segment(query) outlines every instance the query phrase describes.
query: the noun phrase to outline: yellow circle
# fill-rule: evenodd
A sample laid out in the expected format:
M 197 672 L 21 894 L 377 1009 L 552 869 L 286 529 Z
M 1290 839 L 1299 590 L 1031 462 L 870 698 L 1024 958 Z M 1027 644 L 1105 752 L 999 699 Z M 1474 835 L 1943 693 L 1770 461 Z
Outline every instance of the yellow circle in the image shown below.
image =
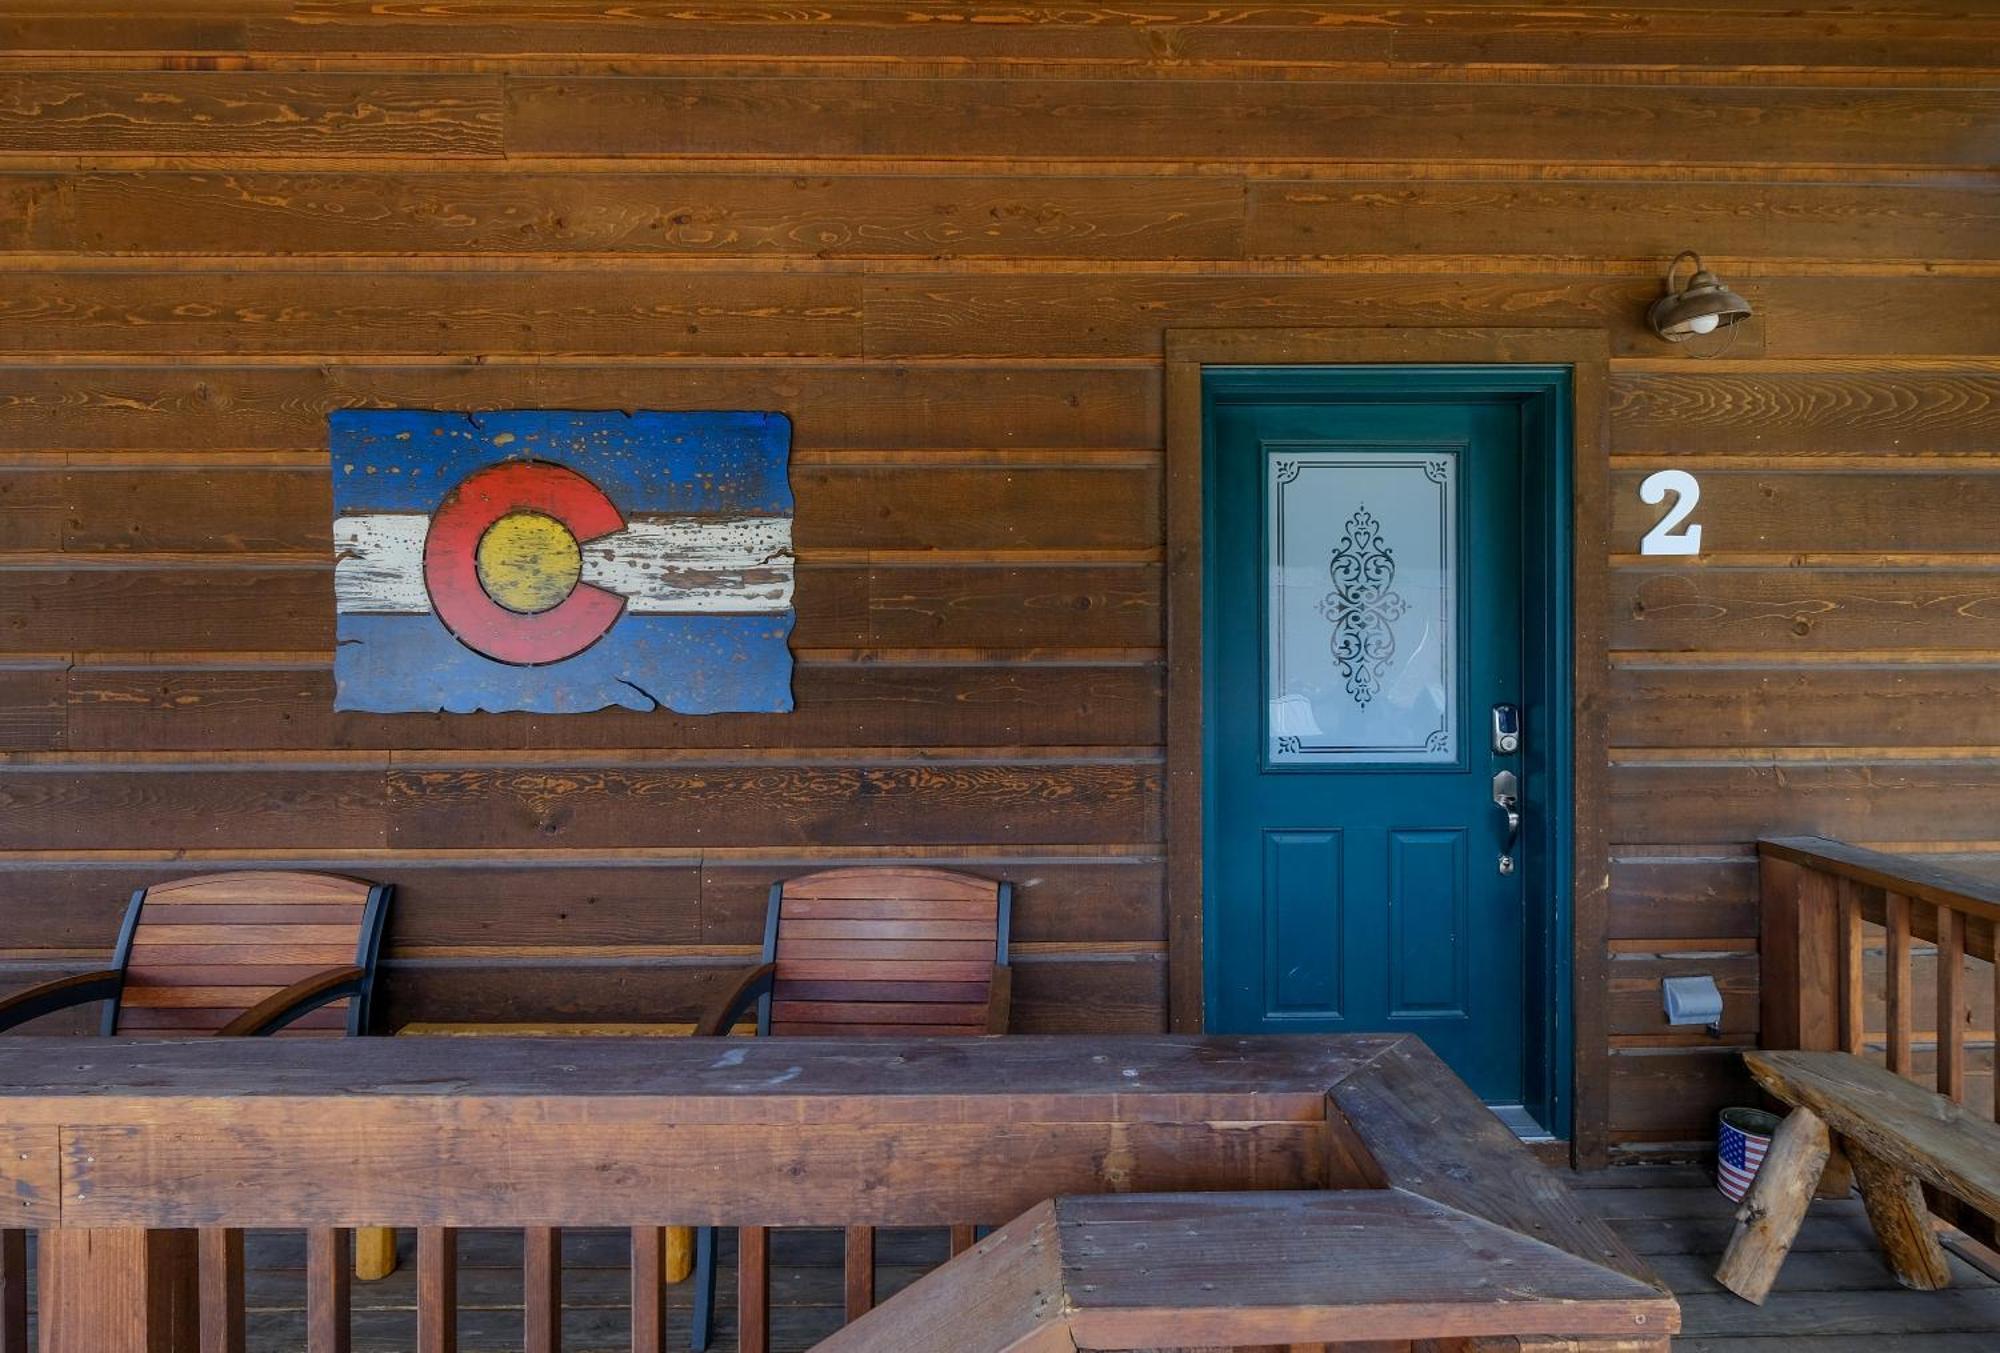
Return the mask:
M 582 558 L 579 544 L 573 534 L 557 520 L 538 512 L 518 511 L 498 519 L 483 535 L 476 550 L 477 575 L 483 588 L 496 603 L 516 613 L 533 614 L 549 610 L 567 598 L 580 581 Z

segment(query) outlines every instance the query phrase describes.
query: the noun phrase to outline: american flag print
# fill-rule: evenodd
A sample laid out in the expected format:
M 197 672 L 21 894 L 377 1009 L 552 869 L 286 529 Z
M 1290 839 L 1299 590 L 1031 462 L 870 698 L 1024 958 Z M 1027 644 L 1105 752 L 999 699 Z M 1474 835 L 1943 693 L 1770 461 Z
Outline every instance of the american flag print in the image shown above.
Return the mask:
M 1764 1158 L 1769 1142 L 1769 1137 L 1748 1133 L 1724 1118 L 1719 1125 L 1717 1180 L 1720 1191 L 1733 1202 L 1740 1202 L 1749 1189 Z

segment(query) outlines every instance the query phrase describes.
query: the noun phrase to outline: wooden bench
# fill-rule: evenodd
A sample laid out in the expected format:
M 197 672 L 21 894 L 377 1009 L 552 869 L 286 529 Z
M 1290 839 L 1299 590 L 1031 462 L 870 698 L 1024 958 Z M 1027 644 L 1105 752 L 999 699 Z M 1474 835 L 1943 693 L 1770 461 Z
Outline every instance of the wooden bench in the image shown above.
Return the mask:
M 1760 1086 L 1793 1109 L 1781 1125 L 1739 1215 L 1739 1224 L 1717 1274 L 1718 1281 L 1752 1302 L 1762 1303 L 1793 1241 L 1831 1154 L 1830 1133 L 1840 1134 L 1876 1237 L 1901 1283 L 1910 1289 L 1933 1290 L 1949 1285 L 1950 1271 L 1929 1219 L 1924 1184 L 1988 1218 L 2000 1218 L 2000 1126 L 1885 1068 L 1844 1052 L 1752 1051 L 1744 1057 Z

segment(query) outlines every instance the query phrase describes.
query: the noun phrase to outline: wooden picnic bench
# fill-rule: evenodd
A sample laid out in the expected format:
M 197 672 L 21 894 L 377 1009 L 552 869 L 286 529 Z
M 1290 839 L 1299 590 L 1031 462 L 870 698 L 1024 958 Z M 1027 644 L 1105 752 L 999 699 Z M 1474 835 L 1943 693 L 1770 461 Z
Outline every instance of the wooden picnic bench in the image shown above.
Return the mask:
M 2000 1239 L 2000 1128 L 1965 1104 L 1973 1081 L 1968 1052 L 1977 1007 L 1992 1017 L 2000 979 L 2000 889 L 1927 860 L 1895 856 L 1818 837 L 1760 841 L 1760 1050 L 1744 1054 L 1749 1070 L 1766 1091 L 1792 1109 L 1772 1140 L 1716 1278 L 1754 1303 L 1764 1300 L 1814 1196 L 1843 1196 L 1858 1183 L 1872 1227 L 1900 1283 L 1923 1291 L 1946 1286 L 1951 1277 L 1931 1219 L 1940 1216 L 1989 1246 Z M 1871 951 L 1880 943 L 1879 998 L 1870 989 Z M 1929 1000 L 1919 1000 L 1919 960 L 1929 963 Z M 1935 1048 L 1928 1076 L 1917 1059 L 1921 1038 Z M 1975 1001 L 1974 981 L 1983 976 L 1992 993 Z
M 1718 1282 L 1758 1303 L 1768 1292 L 1798 1230 L 1831 1153 L 1830 1134 L 1838 1134 L 1862 1194 L 1870 1224 L 1900 1283 L 1916 1290 L 1935 1290 L 1949 1285 L 1951 1272 L 1933 1229 L 1922 1186 L 1926 1184 L 1988 1218 L 2000 1219 L 2000 1126 L 1889 1070 L 1844 1052 L 1751 1051 L 1744 1058 L 1760 1086 L 1793 1109 L 1781 1126 L 1744 1206 L 1743 1216 L 1717 1274 Z

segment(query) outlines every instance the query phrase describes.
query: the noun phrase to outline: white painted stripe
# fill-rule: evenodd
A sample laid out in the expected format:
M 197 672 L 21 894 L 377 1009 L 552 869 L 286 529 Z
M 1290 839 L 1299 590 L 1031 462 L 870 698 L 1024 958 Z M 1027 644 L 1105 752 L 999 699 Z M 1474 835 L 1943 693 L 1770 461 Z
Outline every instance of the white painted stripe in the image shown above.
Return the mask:
M 337 612 L 371 614 L 426 613 L 432 609 L 422 574 L 423 545 L 430 518 L 422 514 L 371 514 L 337 517 L 334 524 L 335 560 L 334 583 Z
M 792 604 L 794 577 L 790 517 L 709 518 L 695 517 L 638 517 L 624 529 L 583 545 L 582 579 L 628 599 L 628 609 L 637 614 L 782 612 Z M 422 567 L 424 541 L 431 519 L 425 514 L 377 513 L 339 517 L 334 524 L 336 610 L 352 614 L 422 614 L 431 610 Z
M 633 613 L 783 611 L 791 605 L 793 584 L 790 517 L 756 517 L 735 519 L 635 518 L 625 530 L 590 541 L 583 548 L 583 579 L 627 598 Z

